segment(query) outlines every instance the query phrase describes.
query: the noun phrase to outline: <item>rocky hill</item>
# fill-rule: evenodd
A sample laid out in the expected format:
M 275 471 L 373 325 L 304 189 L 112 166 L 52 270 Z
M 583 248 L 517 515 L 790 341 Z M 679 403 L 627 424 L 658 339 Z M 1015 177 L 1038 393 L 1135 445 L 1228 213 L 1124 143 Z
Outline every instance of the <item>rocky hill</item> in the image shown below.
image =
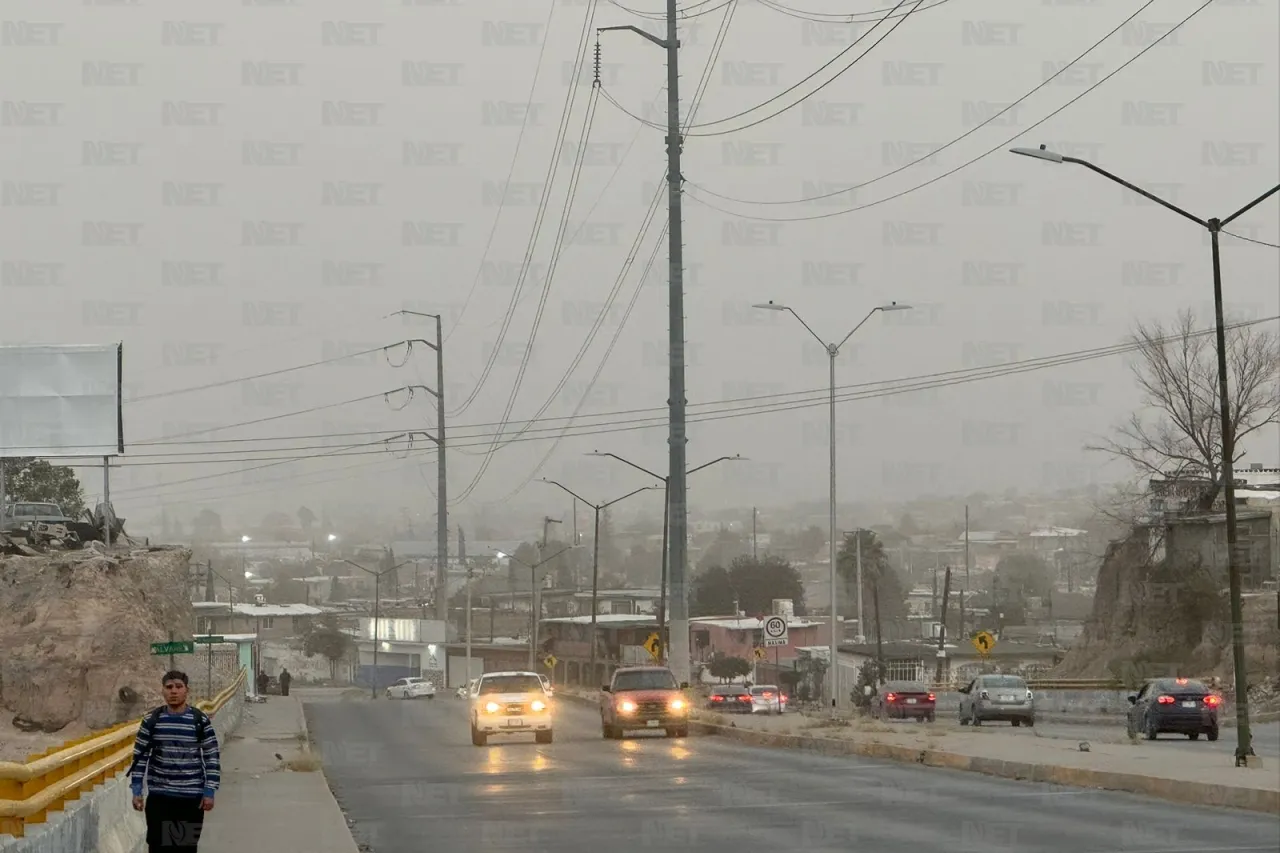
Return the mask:
M 1196 677 L 1218 676 L 1230 685 L 1233 676 L 1229 599 L 1220 581 L 1195 570 L 1177 572 L 1151 558 L 1145 534 L 1111 543 L 1099 572 L 1093 610 L 1082 635 L 1053 674 L 1063 678 L 1119 678 L 1133 685 L 1146 678 L 1178 674 Z M 1277 658 L 1280 641 L 1275 592 L 1244 597 L 1244 631 L 1251 686 L 1266 693 L 1273 692 L 1280 667 Z
M 172 630 L 181 638 L 190 638 L 192 612 L 187 589 L 189 550 L 159 548 L 105 553 L 97 547 L 81 551 L 53 552 L 39 556 L 0 557 L 0 707 L 13 717 L 0 721 L 24 732 L 60 733 L 67 737 L 139 716 L 159 699 L 159 682 L 168 660 L 150 655 L 150 643 L 166 640 Z M 0 738 L 11 728 L 0 725 Z

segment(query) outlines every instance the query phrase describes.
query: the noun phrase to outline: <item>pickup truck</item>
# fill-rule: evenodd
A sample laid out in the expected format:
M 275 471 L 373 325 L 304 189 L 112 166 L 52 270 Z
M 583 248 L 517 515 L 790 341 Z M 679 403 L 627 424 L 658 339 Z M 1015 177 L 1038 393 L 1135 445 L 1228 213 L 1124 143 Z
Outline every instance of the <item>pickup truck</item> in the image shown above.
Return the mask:
M 58 504 L 50 502 L 19 502 L 5 504 L 0 515 L 0 533 L 26 535 L 34 523 L 42 523 L 52 525 L 70 525 L 74 520 L 66 516 Z
M 688 683 L 677 683 L 675 676 L 668 668 L 652 666 L 622 667 L 615 671 L 610 684 L 603 685 L 600 703 L 602 734 L 605 739 L 621 739 L 628 731 L 659 730 L 665 731 L 667 737 L 688 737 L 690 702 L 684 692 L 689 687 Z

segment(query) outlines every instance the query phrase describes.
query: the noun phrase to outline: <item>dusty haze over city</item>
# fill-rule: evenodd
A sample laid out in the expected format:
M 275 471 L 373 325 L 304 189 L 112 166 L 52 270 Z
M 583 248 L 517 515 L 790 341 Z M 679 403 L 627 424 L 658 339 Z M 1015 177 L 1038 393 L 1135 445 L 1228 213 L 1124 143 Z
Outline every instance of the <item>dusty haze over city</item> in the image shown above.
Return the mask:
M 599 88 L 592 88 L 597 26 L 636 25 L 661 36 L 659 0 L 597 4 L 576 1 L 123 3 L 32 0 L 4 3 L 4 206 L 0 210 L 0 339 L 5 343 L 124 343 L 126 455 L 113 463 L 112 497 L 119 514 L 146 525 L 163 511 L 185 524 L 205 506 L 247 525 L 271 509 L 409 514 L 432 530 L 436 485 L 434 321 L 402 311 L 443 315 L 449 487 L 455 520 L 561 508 L 565 496 L 537 479 L 551 478 L 598 502 L 652 481 L 590 450 L 614 452 L 665 475 L 668 325 L 664 52 L 630 31 L 600 33 Z M 828 356 L 794 316 L 751 307 L 770 300 L 790 306 L 824 339 L 839 341 L 877 305 L 907 303 L 912 310 L 873 315 L 838 357 L 841 500 L 889 500 L 987 490 L 1051 491 L 1113 481 L 1131 472 L 1085 449 L 1140 406 L 1122 344 L 1138 321 L 1168 323 L 1190 308 L 1202 329 L 1214 324 L 1208 232 L 1082 168 L 1015 156 L 1007 148 L 1039 146 L 1094 162 L 1206 218 L 1229 215 L 1277 181 L 1277 4 L 1218 0 L 1134 60 L 1203 2 L 910 2 L 812 80 L 802 82 L 870 29 L 883 2 L 743 2 L 689 21 L 681 31 L 681 117 L 697 102 L 683 152 L 690 467 L 729 453 L 749 458 L 689 478 L 691 511 L 826 500 Z M 1222 265 L 1228 317 L 1275 328 L 1280 309 L 1280 250 L 1224 235 Z M 1239 238 L 1280 243 L 1280 196 L 1228 227 Z M 1280 429 L 1251 435 L 1248 459 L 1276 464 Z M 91 504 L 102 488 L 99 472 L 79 469 Z M 634 507 L 660 513 L 659 492 Z

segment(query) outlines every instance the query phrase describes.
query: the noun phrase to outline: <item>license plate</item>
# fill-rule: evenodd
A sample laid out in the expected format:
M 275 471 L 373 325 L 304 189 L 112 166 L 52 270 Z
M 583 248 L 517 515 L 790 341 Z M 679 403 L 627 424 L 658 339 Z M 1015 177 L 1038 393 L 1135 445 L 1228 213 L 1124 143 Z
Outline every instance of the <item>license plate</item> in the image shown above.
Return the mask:
M 648 720 L 647 723 L 647 727 L 651 728 L 655 728 L 660 727 L 662 721 L 656 720 Z
M 1012 702 L 1016 700 L 1013 695 L 1004 694 L 999 697 L 999 701 L 1006 702 Z
M 1198 704 L 1194 701 L 1182 701 L 1182 707 L 1187 708 L 1196 708 Z
M 508 721 L 508 725 L 511 727 L 524 727 L 525 724 L 522 718 L 513 718 Z
M 917 704 L 917 700 L 913 698 L 908 698 L 906 701 L 907 704 Z

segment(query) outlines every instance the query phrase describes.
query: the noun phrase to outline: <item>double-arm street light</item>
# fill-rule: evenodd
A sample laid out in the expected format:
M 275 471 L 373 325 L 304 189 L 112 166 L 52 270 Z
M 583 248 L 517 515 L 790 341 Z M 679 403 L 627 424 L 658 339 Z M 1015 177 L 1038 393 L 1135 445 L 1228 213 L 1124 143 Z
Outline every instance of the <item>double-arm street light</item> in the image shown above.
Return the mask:
M 541 585 L 539 579 L 537 570 L 544 565 L 554 560 L 566 552 L 576 549 L 578 545 L 571 545 L 531 565 L 524 562 L 513 555 L 500 550 L 496 552 L 498 557 L 511 560 L 529 569 L 531 573 L 531 614 L 529 658 L 529 667 L 531 671 L 536 671 L 536 652 L 540 603 L 539 589 Z
M 371 684 L 371 698 L 375 700 L 378 698 L 378 662 L 379 640 L 378 636 L 380 617 L 380 585 L 381 577 L 409 564 L 413 561 L 408 561 L 380 570 L 370 569 L 347 559 L 340 560 L 374 577 L 375 585 L 375 592 L 372 635 L 373 639 L 373 654 Z
M 596 675 L 598 605 L 599 581 L 599 552 L 600 523 L 602 512 L 609 507 L 642 492 L 651 490 L 657 487 L 648 486 L 640 488 L 607 502 L 599 504 L 592 503 L 558 482 L 543 478 L 542 482 L 555 486 L 591 507 L 594 511 L 593 560 L 591 605 L 590 652 L 590 670 L 592 679 L 599 681 Z
M 586 455 L 612 458 L 661 481 L 664 489 L 664 503 L 659 606 L 657 617 L 661 661 L 666 663 L 668 640 L 666 626 L 668 578 L 669 576 L 669 545 L 670 509 L 669 493 L 670 487 L 669 477 L 659 475 L 631 461 L 613 453 L 594 451 Z M 746 461 L 745 457 L 737 455 L 721 457 L 685 471 L 686 476 L 724 461 Z M 683 629 L 687 634 L 688 625 L 684 624 Z
M 834 714 L 838 698 L 838 655 L 839 629 L 837 614 L 838 589 L 837 574 L 837 476 L 836 457 L 837 445 L 836 418 L 836 362 L 841 348 L 874 314 L 881 312 L 909 310 L 911 306 L 894 302 L 873 308 L 838 344 L 824 341 L 798 313 L 788 306 L 771 302 L 753 305 L 759 309 L 791 313 L 823 347 L 829 359 L 829 538 L 831 621 L 829 677 L 831 706 Z M 858 632 L 865 635 L 862 591 L 860 583 L 857 590 L 858 614 Z
M 1280 191 L 1280 185 L 1275 186 L 1225 218 L 1202 219 L 1086 160 L 1056 153 L 1042 145 L 1038 148 L 1013 148 L 1012 153 L 1053 163 L 1079 165 L 1183 217 L 1208 231 L 1210 238 L 1214 303 L 1219 407 L 1222 453 L 1221 469 L 1227 540 L 1227 553 L 1232 625 L 1232 643 L 1237 726 L 1236 766 L 1247 766 L 1249 757 L 1257 754 L 1252 749 L 1247 696 L 1248 684 L 1244 646 L 1240 568 L 1237 541 L 1234 470 L 1235 438 L 1229 395 L 1220 253 L 1220 234 L 1227 225 Z

